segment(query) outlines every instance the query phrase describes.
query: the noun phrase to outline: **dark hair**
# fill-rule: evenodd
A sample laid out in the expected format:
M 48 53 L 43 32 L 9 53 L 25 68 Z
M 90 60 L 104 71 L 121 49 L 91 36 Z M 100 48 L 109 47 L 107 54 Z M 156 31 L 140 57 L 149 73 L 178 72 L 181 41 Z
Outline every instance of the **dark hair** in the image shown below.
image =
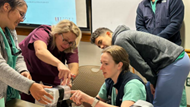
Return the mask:
M 115 63 L 118 64 L 120 62 L 122 62 L 123 63 L 122 70 L 128 71 L 129 70 L 129 66 L 130 60 L 129 62 L 128 54 L 125 49 L 121 47 L 116 45 L 111 45 L 113 46 L 110 46 L 106 48 L 101 52 L 103 53 L 107 53 L 111 55 Z
M 104 27 L 102 27 L 97 29 L 92 33 L 91 38 L 91 43 L 94 44 L 97 37 L 98 37 L 102 34 L 103 34 L 107 31 L 111 32 L 111 33 L 113 32 L 109 29 Z
M 17 6 L 18 7 L 25 5 L 27 6 L 26 2 L 24 1 L 26 0 L 0 0 L 0 7 L 2 7 L 5 3 L 9 3 L 10 7 L 11 5 L 11 10 L 10 11 L 14 10 Z

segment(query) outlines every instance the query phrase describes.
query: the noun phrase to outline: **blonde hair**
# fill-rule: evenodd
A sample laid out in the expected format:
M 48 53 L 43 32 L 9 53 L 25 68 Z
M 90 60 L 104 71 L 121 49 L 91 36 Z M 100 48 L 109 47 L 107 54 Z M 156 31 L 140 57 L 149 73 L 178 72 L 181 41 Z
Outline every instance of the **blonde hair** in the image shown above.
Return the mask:
M 74 46 L 69 47 L 68 49 L 64 50 L 64 52 L 68 53 L 73 52 L 73 51 L 77 46 L 78 48 L 79 42 L 80 44 L 81 37 L 82 33 L 81 35 L 81 29 L 80 31 L 79 27 L 76 26 L 72 21 L 68 20 L 64 20 L 60 21 L 57 25 L 53 25 L 51 29 L 53 30 L 50 32 L 50 33 L 53 38 L 52 43 L 51 49 L 52 48 L 53 50 L 56 46 L 55 39 L 56 38 L 55 35 L 56 34 L 66 33 L 71 32 L 75 34 L 77 38 L 75 39 L 76 45 Z
M 122 62 L 123 63 L 122 70 L 128 71 L 129 70 L 129 66 L 130 60 L 129 62 L 128 54 L 125 50 L 125 49 L 119 46 L 113 45 L 111 46 L 110 46 L 106 48 L 101 52 L 103 53 L 107 53 L 111 55 L 115 63 L 118 64 L 120 62 Z

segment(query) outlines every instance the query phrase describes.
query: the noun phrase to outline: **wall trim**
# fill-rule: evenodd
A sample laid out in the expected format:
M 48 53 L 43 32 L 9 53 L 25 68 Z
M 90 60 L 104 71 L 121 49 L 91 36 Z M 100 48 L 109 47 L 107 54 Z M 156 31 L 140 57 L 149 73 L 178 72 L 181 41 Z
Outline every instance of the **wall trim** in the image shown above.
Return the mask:
M 16 28 L 16 31 L 18 35 L 22 35 L 26 36 L 30 34 L 34 29 L 30 28 Z M 90 39 L 91 33 L 86 32 L 82 32 L 82 36 L 81 41 L 88 42 L 90 42 Z M 90 31 L 89 30 L 89 32 L 90 32 Z
M 185 50 L 187 53 L 190 58 L 190 49 L 185 49 Z
M 28 34 L 34 30 L 35 29 L 29 28 L 16 28 L 17 34 L 20 35 L 27 35 L 25 36 L 30 35 Z M 90 42 L 90 39 L 91 33 L 86 32 L 82 32 L 82 36 L 81 41 L 88 42 Z M 186 49 L 185 50 L 188 54 L 190 58 L 190 49 Z M 90 31 L 89 30 L 89 32 L 90 32 Z

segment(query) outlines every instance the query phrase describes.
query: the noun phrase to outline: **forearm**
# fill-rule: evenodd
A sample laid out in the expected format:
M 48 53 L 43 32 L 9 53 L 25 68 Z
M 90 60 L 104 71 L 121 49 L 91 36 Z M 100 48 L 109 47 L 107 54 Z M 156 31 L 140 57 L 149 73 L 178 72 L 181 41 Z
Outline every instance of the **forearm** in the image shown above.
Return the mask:
M 20 54 L 17 58 L 15 69 L 17 69 L 15 70 L 21 73 L 23 71 L 28 71 L 27 66 L 26 68 L 26 64 L 22 55 Z
M 114 106 L 106 103 L 102 101 L 98 101 L 98 103 L 94 106 L 97 107 L 116 107 L 118 106 Z M 96 98 L 90 97 L 88 101 L 86 103 L 90 104 L 91 105 L 92 105 L 95 99 Z
M 42 61 L 53 66 L 57 67 L 58 64 L 63 62 L 61 62 L 61 61 L 54 56 L 46 49 L 40 49 L 36 50 L 36 56 Z
M 75 78 L 78 74 L 79 64 L 77 63 L 71 63 L 67 65 L 69 66 L 68 67 L 70 70 L 72 75 L 75 75 Z
M 27 94 L 28 94 L 30 86 L 31 86 L 34 81 L 30 80 L 23 76 L 12 68 L 7 64 L 5 63 L 7 62 L 2 62 L 1 60 L 0 69 L 1 69 L 0 72 L 0 80 L 4 83 L 18 90 Z

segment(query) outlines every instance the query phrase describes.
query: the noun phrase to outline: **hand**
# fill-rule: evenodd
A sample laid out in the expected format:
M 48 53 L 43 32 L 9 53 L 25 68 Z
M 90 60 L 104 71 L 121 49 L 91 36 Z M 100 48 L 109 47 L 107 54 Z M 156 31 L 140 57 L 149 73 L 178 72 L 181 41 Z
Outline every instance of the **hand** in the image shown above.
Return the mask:
M 151 84 L 150 83 L 151 93 L 153 96 L 154 98 L 155 93 L 155 89 L 153 85 Z
M 73 82 L 76 77 L 76 75 L 72 74 L 71 75 L 71 79 L 69 84 L 65 84 L 68 86 L 69 86 L 71 89 L 74 84 Z M 61 85 L 62 85 L 62 84 L 61 83 Z
M 79 90 L 71 90 L 71 94 L 74 94 L 70 97 L 70 101 L 71 100 L 77 104 L 75 105 L 80 105 L 84 102 L 88 102 L 91 97 L 91 96 L 88 95 Z
M 60 84 L 63 85 L 71 83 L 70 82 L 71 77 L 71 73 L 69 69 L 62 63 L 59 63 L 57 66 L 57 68 L 59 72 L 58 77 L 60 78 L 58 79 L 63 79 L 62 83 Z
M 35 83 L 33 83 L 30 88 L 30 92 L 33 97 L 39 102 L 43 104 L 47 104 L 52 102 L 45 97 L 46 96 L 52 99 L 53 101 L 53 96 L 52 96 L 43 89 L 46 88 L 52 88 L 52 86 L 45 86 L 41 84 Z
M 27 78 L 31 80 L 32 80 L 32 78 L 29 72 L 25 71 L 20 74 Z

